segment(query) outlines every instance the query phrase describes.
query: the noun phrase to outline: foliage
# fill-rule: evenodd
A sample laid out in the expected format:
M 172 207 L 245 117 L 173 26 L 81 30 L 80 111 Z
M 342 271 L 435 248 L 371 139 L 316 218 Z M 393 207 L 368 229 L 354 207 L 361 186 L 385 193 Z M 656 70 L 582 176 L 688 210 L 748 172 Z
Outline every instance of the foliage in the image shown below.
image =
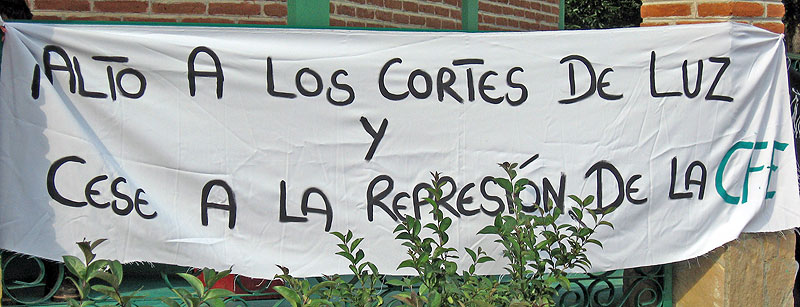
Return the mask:
M 459 274 L 456 261 L 459 257 L 456 249 L 449 246 L 448 231 L 453 222 L 450 217 L 445 217 L 440 207 L 444 182 L 440 173 L 432 173 L 432 183 L 426 188 L 429 196 L 423 199 L 432 207 L 430 212 L 434 222 L 423 224 L 420 219 L 407 215 L 394 230 L 396 238 L 407 250 L 408 257 L 398 265 L 398 269 L 405 268 L 414 269 L 415 275 L 385 281 L 389 285 L 400 286 L 403 292 L 392 296 L 406 306 L 533 306 L 538 307 L 553 306 L 558 287 L 570 287 L 565 270 L 575 268 L 588 269 L 591 264 L 585 253 L 587 244 L 602 246 L 601 242 L 591 237 L 600 226 L 614 227 L 603 219 L 614 209 L 592 210 L 588 206 L 595 200 L 591 195 L 583 199 L 574 195 L 569 196 L 577 205 L 564 209 L 550 202 L 544 205 L 536 203 L 525 205 L 520 195 L 531 182 L 525 178 L 517 178 L 516 163 L 500 163 L 508 178 L 493 178 L 494 182 L 504 189 L 512 214 L 496 216 L 492 224 L 480 229 L 479 234 L 498 236 L 495 241 L 504 246 L 503 255 L 509 262 L 505 269 L 510 275 L 507 281 L 501 282 L 499 278 L 476 275 L 477 265 L 494 260 L 480 246 L 476 250 L 465 248 L 472 264 Z M 337 254 L 347 259 L 354 276 L 354 283 L 346 283 L 338 275 L 313 286 L 307 281 L 293 278 L 283 266 L 283 275 L 279 275 L 288 286 L 275 288 L 292 306 L 380 306 L 383 302 L 375 288 L 380 282 L 380 276 L 373 263 L 364 261 L 364 251 L 357 248 L 364 238 L 355 238 L 349 230 L 346 235 L 338 232 L 331 233 L 341 240 Z M 591 217 L 594 223 L 591 227 L 583 222 L 584 217 Z
M 128 307 L 132 305 L 132 300 L 142 296 L 125 296 L 121 294 L 120 287 L 123 277 L 123 271 L 121 263 L 117 260 L 97 259 L 94 250 L 99 244 L 103 243 L 107 239 L 99 239 L 92 242 L 86 241 L 76 242 L 84 255 L 83 263 L 79 258 L 70 255 L 62 256 L 66 267 L 73 276 L 65 277 L 76 286 L 79 295 L 80 301 L 71 299 L 67 302 L 69 306 L 90 306 L 95 304 L 94 300 L 90 298 L 90 293 L 94 291 L 98 292 L 114 300 L 118 306 Z M 95 280 L 104 282 L 107 284 L 97 284 Z
M 641 0 L 565 0 L 565 29 L 601 29 L 627 27 L 634 27 L 639 25 L 642 21 L 640 12 Z
M 479 234 L 489 234 L 498 236 L 497 242 L 504 246 L 503 255 L 510 262 L 506 268 L 511 278 L 504 296 L 512 305 L 519 304 L 526 306 L 553 306 L 553 297 L 557 294 L 555 284 L 569 289 L 569 281 L 566 276 L 565 269 L 576 268 L 588 269 L 591 265 L 585 253 L 587 243 L 602 246 L 600 242 L 590 237 L 600 225 L 613 226 L 602 218 L 613 211 L 613 207 L 599 214 L 587 208 L 593 201 L 593 195 L 582 199 L 574 195 L 569 195 L 578 205 L 567 210 L 569 217 L 576 223 L 562 223 L 559 219 L 563 214 L 562 209 L 551 202 L 544 205 L 533 203 L 529 206 L 524 206 L 520 194 L 531 182 L 525 178 L 517 178 L 516 163 L 507 163 L 500 164 L 509 178 L 495 178 L 494 181 L 505 190 L 506 197 L 514 209 L 513 215 L 497 215 L 493 224 L 480 229 Z M 588 211 L 595 223 L 592 227 L 587 226 L 582 220 Z
M 225 307 L 224 299 L 234 295 L 234 293 L 226 289 L 214 289 L 213 286 L 221 279 L 230 274 L 231 270 L 226 270 L 221 272 L 217 272 L 208 268 L 204 268 L 201 273 L 203 277 L 202 281 L 197 277 L 191 274 L 185 273 L 179 273 L 177 274 L 187 282 L 191 287 L 191 291 L 181 288 L 170 287 L 170 290 L 179 297 L 176 299 L 165 297 L 158 298 L 168 306 L 173 307 L 181 307 L 179 306 L 194 307 L 205 305 L 215 307 Z
M 439 205 L 444 181 L 440 180 L 440 174 L 432 173 L 433 179 L 430 187 L 425 188 L 431 196 L 423 199 L 432 206 L 431 213 L 435 222 L 428 223 L 423 226 L 420 220 L 408 215 L 402 221 L 394 230 L 396 240 L 405 241 L 401 244 L 408 248 L 409 259 L 404 260 L 398 265 L 398 269 L 405 268 L 411 268 L 418 272 L 416 276 L 408 277 L 392 283 L 406 287 L 411 293 L 399 294 L 397 298 L 414 307 L 420 300 L 427 301 L 432 306 L 439 306 L 443 300 L 451 303 L 459 298 L 457 266 L 454 260 L 458 259 L 457 249 L 445 246 L 450 241 L 447 232 L 452 223 L 452 218 L 444 217 Z M 432 237 L 424 237 L 420 236 L 423 227 L 432 230 Z M 413 295 L 413 285 L 419 285 L 418 293 L 421 297 Z
M 785 25 L 786 39 L 788 40 L 787 44 L 790 48 L 789 52 L 796 52 L 800 51 L 791 49 L 793 47 L 792 40 L 796 34 L 797 35 L 798 24 L 800 24 L 800 0 L 783 0 L 785 10 L 785 14 L 783 18 L 783 21 Z
M 307 279 L 298 279 L 291 276 L 288 268 L 281 266 L 277 266 L 282 270 L 283 274 L 275 277 L 281 278 L 287 286 L 275 286 L 274 289 L 287 301 L 294 307 L 303 306 L 333 306 L 333 302 L 323 297 L 325 292 L 335 287 L 338 282 L 331 280 L 324 281 L 312 286 Z

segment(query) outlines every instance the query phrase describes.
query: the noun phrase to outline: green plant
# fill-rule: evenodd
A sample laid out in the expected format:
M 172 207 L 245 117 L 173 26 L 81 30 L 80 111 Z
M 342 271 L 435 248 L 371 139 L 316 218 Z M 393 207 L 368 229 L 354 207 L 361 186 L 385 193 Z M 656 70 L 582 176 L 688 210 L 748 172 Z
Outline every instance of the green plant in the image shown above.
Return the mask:
M 94 250 L 97 246 L 106 241 L 106 239 L 99 239 L 92 242 L 86 241 L 76 242 L 85 257 L 83 262 L 76 257 L 68 255 L 63 256 L 64 263 L 69 272 L 74 276 L 65 277 L 76 286 L 79 295 L 80 301 L 71 299 L 67 302 L 69 306 L 89 306 L 97 304 L 90 296 L 91 291 L 96 291 L 114 300 L 118 306 L 128 307 L 132 305 L 132 300 L 141 297 L 136 295 L 128 296 L 121 295 L 120 288 L 123 277 L 123 271 L 121 263 L 117 260 L 97 259 Z M 106 284 L 94 282 L 97 280 L 105 282 Z
M 312 286 L 308 280 L 304 279 L 298 279 L 291 276 L 288 268 L 278 265 L 278 267 L 282 270 L 283 274 L 275 276 L 281 278 L 287 286 L 275 286 L 274 289 L 287 301 L 294 307 L 303 306 L 334 306 L 333 302 L 323 297 L 326 291 L 336 287 L 338 282 L 333 280 L 326 280 Z
M 333 235 L 340 239 L 342 243 L 336 245 L 342 250 L 336 253 L 350 261 L 349 268 L 354 275 L 352 282 L 345 282 L 337 274 L 330 279 L 337 282 L 336 284 L 326 296 L 329 297 L 339 297 L 342 303 L 347 306 L 379 306 L 383 304 L 383 300 L 376 288 L 382 279 L 377 268 L 372 262 L 366 261 L 361 262 L 365 256 L 364 251 L 358 248 L 359 244 L 363 241 L 363 238 L 357 238 L 353 239 L 353 234 L 349 229 L 345 235 L 339 232 L 332 232 Z M 368 266 L 369 270 L 365 270 Z
M 213 286 L 221 279 L 230 274 L 231 270 L 227 270 L 220 272 L 208 268 L 204 268 L 201 273 L 203 277 L 202 281 L 197 277 L 191 274 L 185 273 L 179 273 L 177 274 L 187 282 L 191 287 L 191 291 L 181 288 L 169 287 L 178 296 L 177 300 L 172 298 L 164 297 L 158 298 L 167 305 L 173 307 L 178 307 L 182 306 L 191 307 L 195 307 L 205 305 L 215 307 L 221 307 L 225 306 L 224 300 L 229 297 L 235 294 L 228 289 L 214 289 Z
M 493 178 L 495 182 L 504 189 L 510 205 L 514 208 L 513 215 L 495 217 L 494 223 L 483 228 L 478 234 L 493 234 L 499 237 L 496 241 L 504 246 L 503 256 L 510 261 L 506 269 L 511 279 L 504 295 L 510 305 L 531 306 L 552 306 L 557 284 L 569 289 L 569 283 L 565 270 L 571 268 L 579 268 L 588 269 L 591 264 L 586 255 L 586 244 L 595 244 L 602 247 L 600 242 L 590 237 L 600 225 L 613 226 L 602 218 L 613 211 L 613 207 L 599 213 L 587 208 L 594 200 L 592 195 L 582 199 L 572 194 L 569 198 L 577 202 L 577 207 L 570 208 L 567 215 L 578 224 L 560 222 L 563 211 L 551 202 L 543 206 L 536 203 L 524 207 L 520 194 L 531 182 L 525 178 L 517 178 L 516 163 L 500 163 L 509 178 Z M 582 220 L 587 211 L 596 223 L 591 227 L 587 226 Z
M 457 274 L 457 265 L 455 261 L 459 257 L 455 248 L 445 246 L 450 241 L 447 232 L 452 223 L 452 218 L 444 217 L 439 205 L 443 193 L 441 188 L 445 183 L 438 172 L 430 174 L 433 176 L 430 187 L 425 187 L 429 194 L 424 200 L 432 206 L 431 213 L 434 221 L 423 226 L 420 220 L 408 215 L 403 220 L 393 231 L 396 235 L 395 239 L 403 241 L 402 245 L 407 247 L 409 258 L 399 263 L 398 268 L 411 268 L 418 272 L 416 276 L 408 277 L 398 280 L 389 280 L 390 284 L 402 286 L 410 291 L 394 296 L 399 300 L 411 306 L 418 306 L 422 303 L 427 303 L 431 306 L 451 305 L 464 300 L 463 293 L 460 288 L 462 281 L 461 277 Z M 432 230 L 432 236 L 421 236 L 422 227 Z M 419 296 L 414 293 L 413 285 L 418 285 Z

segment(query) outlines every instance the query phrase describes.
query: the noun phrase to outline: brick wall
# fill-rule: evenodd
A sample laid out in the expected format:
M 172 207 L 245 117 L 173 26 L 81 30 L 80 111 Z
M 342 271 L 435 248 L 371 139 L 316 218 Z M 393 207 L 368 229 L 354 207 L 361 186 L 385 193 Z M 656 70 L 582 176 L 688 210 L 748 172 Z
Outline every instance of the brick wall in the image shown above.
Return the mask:
M 641 9 L 641 15 L 643 19 L 642 26 L 649 26 L 716 22 L 731 21 L 747 23 L 778 33 L 784 33 L 784 26 L 781 20 L 784 14 L 784 8 L 781 0 L 747 1 L 723 1 L 701 0 L 667 1 L 663 0 L 644 0 Z
M 287 24 L 287 0 L 27 0 L 35 19 L 64 20 L 90 20 L 113 21 L 215 23 L 256 24 Z M 452 29 L 461 29 L 461 0 L 330 0 L 330 22 L 332 26 L 349 27 L 405 28 Z M 553 30 L 558 28 L 559 0 L 479 0 L 479 29 L 500 31 L 519 30 Z

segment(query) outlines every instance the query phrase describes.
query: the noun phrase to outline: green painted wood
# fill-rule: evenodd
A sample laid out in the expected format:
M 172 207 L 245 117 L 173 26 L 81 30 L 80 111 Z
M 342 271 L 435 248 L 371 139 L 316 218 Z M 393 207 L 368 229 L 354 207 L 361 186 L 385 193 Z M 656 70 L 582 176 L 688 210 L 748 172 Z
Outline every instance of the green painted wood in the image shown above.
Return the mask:
M 474 32 L 478 32 L 478 0 L 462 0 L 461 13 L 462 30 L 467 31 Z
M 324 28 L 330 26 L 329 0 L 288 0 L 287 5 L 288 11 L 287 22 L 289 26 L 293 27 L 310 28 Z
M 559 3 L 559 21 L 558 26 L 560 30 L 564 30 L 565 28 L 565 8 L 566 10 L 565 0 L 560 0 Z

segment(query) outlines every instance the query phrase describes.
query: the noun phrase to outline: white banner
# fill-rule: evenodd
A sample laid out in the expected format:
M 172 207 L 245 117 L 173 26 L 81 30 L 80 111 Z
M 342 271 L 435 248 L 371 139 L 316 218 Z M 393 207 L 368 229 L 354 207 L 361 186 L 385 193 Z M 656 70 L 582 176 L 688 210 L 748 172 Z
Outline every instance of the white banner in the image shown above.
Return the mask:
M 588 250 L 595 271 L 668 263 L 699 256 L 747 232 L 779 231 L 800 225 L 800 213 L 782 36 L 737 23 L 592 31 L 513 33 L 460 33 L 106 25 L 9 24 L 3 51 L 0 104 L 0 248 L 53 259 L 78 252 L 76 240 L 109 238 L 98 250 L 99 256 L 124 261 L 147 261 L 222 269 L 233 265 L 234 272 L 256 277 L 273 277 L 280 263 L 298 277 L 349 272 L 345 259 L 335 255 L 337 239 L 326 231 L 348 231 L 365 238 L 362 248 L 384 274 L 413 273 L 395 268 L 407 255 L 391 231 L 406 214 L 432 220 L 424 186 L 433 170 L 446 175 L 444 214 L 453 218 L 451 242 L 456 249 L 483 247 L 500 260 L 500 248 L 492 236 L 475 234 L 498 214 L 509 214 L 502 189 L 490 180 L 505 173 L 496 164 L 505 161 L 521 163 L 519 174 L 534 181 L 522 198 L 529 202 L 550 200 L 566 208 L 574 205 L 567 195 L 596 196 L 593 208 L 619 207 L 609 218 L 616 229 L 603 229 L 595 235 L 605 246 Z M 482 273 L 503 273 L 501 261 L 484 265 Z

